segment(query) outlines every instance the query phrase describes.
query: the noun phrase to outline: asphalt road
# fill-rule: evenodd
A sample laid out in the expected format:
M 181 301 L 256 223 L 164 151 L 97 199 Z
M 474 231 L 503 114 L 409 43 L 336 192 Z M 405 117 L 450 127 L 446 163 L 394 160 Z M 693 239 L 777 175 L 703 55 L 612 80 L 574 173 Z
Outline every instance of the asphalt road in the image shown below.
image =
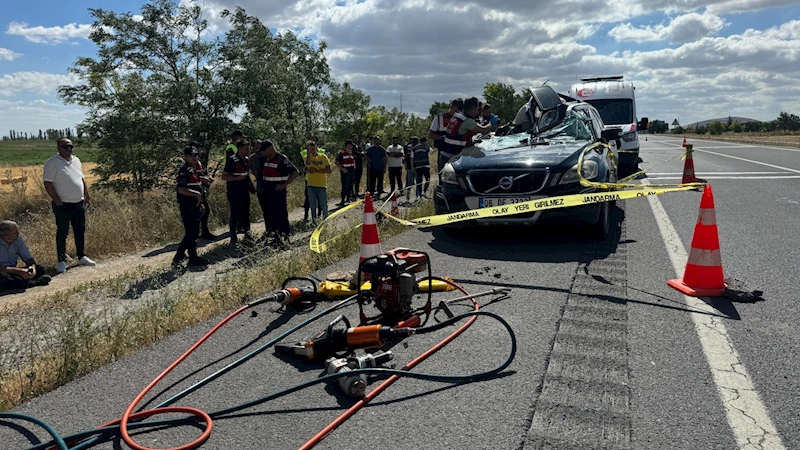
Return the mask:
M 797 271 L 800 199 L 800 151 L 704 141 L 696 143 L 694 161 L 698 175 L 712 183 L 725 273 L 764 291 L 766 301 L 746 304 L 712 299 L 697 308 L 665 284 L 677 275 L 669 257 L 679 246 L 665 243 L 662 218 L 648 199 L 629 200 L 613 210 L 613 236 L 602 244 L 583 238 L 577 230 L 558 228 L 507 229 L 450 237 L 438 230 L 408 232 L 382 244 L 384 248 L 406 246 L 430 250 L 436 274 L 453 277 L 473 293 L 498 285 L 512 287 L 511 298 L 483 307 L 504 317 L 514 326 L 520 344 L 517 356 L 505 377 L 461 386 L 401 379 L 323 440 L 318 449 L 424 448 L 429 449 L 664 449 L 800 448 L 800 381 L 800 344 L 795 323 L 800 312 L 793 284 Z M 119 416 L 136 393 L 210 327 L 211 322 L 183 332 L 16 409 L 37 416 L 67 434 L 94 427 Z M 317 386 L 248 410 L 237 417 L 217 421 L 205 449 L 285 449 L 299 447 L 353 403 L 334 387 Z M 270 350 L 179 403 L 211 410 L 246 401 L 319 375 L 322 369 L 309 363 L 277 358 Z M 229 362 L 232 352 L 265 340 L 307 316 L 280 316 L 261 306 L 257 317 L 246 316 L 233 321 L 162 383 L 172 393 Z M 445 374 L 465 374 L 494 367 L 508 355 L 508 339 L 497 324 L 481 318 L 463 335 L 418 367 L 418 371 Z M 687 252 L 698 213 L 700 192 L 666 194 L 657 198 Z M 679 140 L 659 136 L 642 143 L 643 169 L 683 152 Z M 187 427 L 139 435 L 139 443 L 162 448 L 188 442 L 200 432 Z M 432 335 L 416 336 L 393 348 L 398 368 L 448 334 L 449 330 Z M 651 183 L 679 183 L 684 162 L 677 158 L 650 171 Z M 41 436 L 0 428 L 0 449 L 24 448 Z M 713 331 L 728 347 L 720 350 L 699 324 L 706 320 L 721 324 Z M 733 402 L 719 385 L 729 379 L 752 386 L 752 391 L 735 389 Z M 742 440 L 754 424 L 775 428 L 760 439 Z M 355 268 L 357 256 L 318 273 Z M 729 372 L 712 372 L 714 364 L 737 357 Z M 436 301 L 456 294 L 436 294 Z M 355 308 L 346 313 L 356 321 Z

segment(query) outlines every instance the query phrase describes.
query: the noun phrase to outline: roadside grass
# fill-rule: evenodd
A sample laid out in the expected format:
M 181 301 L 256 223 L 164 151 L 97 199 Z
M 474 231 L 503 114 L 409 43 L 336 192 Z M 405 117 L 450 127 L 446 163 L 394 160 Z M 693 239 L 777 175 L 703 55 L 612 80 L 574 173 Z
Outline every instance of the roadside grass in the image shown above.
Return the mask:
M 141 198 L 103 190 L 92 190 L 92 203 L 87 213 L 86 254 L 100 260 L 145 249 L 151 247 L 179 241 L 184 234 L 174 190 L 164 189 L 149 193 Z M 7 219 L 14 220 L 20 225 L 21 233 L 38 263 L 54 267 L 58 260 L 55 251 L 55 222 L 50 201 L 42 183 L 35 183 L 30 179 L 12 185 L 10 190 L 0 190 L 0 220 Z M 224 182 L 219 179 L 212 186 L 209 196 L 210 211 L 209 226 L 213 229 L 225 228 L 229 218 L 229 210 Z M 304 184 L 302 178 L 289 185 L 288 202 L 290 210 L 302 206 L 304 201 Z M 335 174 L 329 177 L 328 192 L 329 199 L 337 199 L 341 188 L 340 177 Z M 251 196 L 251 221 L 256 222 L 262 220 L 263 216 L 256 196 Z M 67 250 L 70 255 L 75 255 L 74 242 L 71 234 L 67 241 Z
M 327 252 L 320 255 L 311 252 L 305 245 L 280 255 L 265 255 L 249 259 L 250 264 L 219 276 L 211 289 L 195 290 L 185 285 L 164 289 L 136 310 L 122 313 L 116 312 L 113 304 L 89 312 L 81 297 L 64 293 L 44 299 L 35 306 L 17 307 L 0 312 L 0 411 L 8 410 L 150 345 L 165 337 L 237 307 L 261 294 L 278 288 L 284 279 L 290 276 L 304 276 L 358 252 L 360 245 L 360 233 L 355 226 L 361 217 L 353 217 L 340 224 L 341 229 L 350 231 L 341 233 L 341 238 L 331 243 Z M 433 214 L 433 201 L 427 200 L 404 212 L 404 217 L 418 217 Z M 409 228 L 388 219 L 381 226 L 382 239 L 387 239 Z M 106 288 L 119 292 L 122 281 L 109 279 Z M 94 288 L 104 288 L 102 282 Z
M 56 153 L 56 143 L 52 141 L 0 141 L 0 168 L 39 165 L 43 165 L 45 161 Z M 83 144 L 75 146 L 74 154 L 80 158 L 81 162 L 97 162 L 99 151 L 97 148 Z
M 714 135 L 706 134 L 702 135 L 694 134 L 686 134 L 687 139 L 692 139 L 713 140 L 753 144 L 758 145 L 774 145 L 796 147 L 800 147 L 800 132 L 744 132 L 738 133 L 730 132 L 726 132 L 720 135 Z

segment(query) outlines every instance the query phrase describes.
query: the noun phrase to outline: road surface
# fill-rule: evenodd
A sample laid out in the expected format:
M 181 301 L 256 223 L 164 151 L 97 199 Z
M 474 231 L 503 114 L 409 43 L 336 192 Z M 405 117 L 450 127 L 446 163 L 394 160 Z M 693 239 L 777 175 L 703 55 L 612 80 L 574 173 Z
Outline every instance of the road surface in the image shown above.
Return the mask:
M 764 291 L 765 302 L 694 301 L 667 287 L 666 281 L 679 276 L 690 246 L 701 194 L 695 191 L 627 201 L 613 210 L 613 236 L 602 244 L 580 237 L 575 230 L 542 228 L 489 230 L 450 238 L 440 230 L 409 231 L 383 244 L 384 250 L 399 245 L 430 250 L 436 274 L 453 277 L 473 293 L 498 285 L 512 287 L 511 298 L 483 307 L 504 317 L 513 325 L 521 346 L 507 376 L 489 381 L 457 386 L 406 379 L 397 382 L 320 443 L 320 449 L 424 448 L 429 449 L 674 449 L 800 448 L 800 346 L 795 319 L 800 315 L 794 283 L 797 273 L 800 200 L 800 151 L 707 141 L 696 142 L 694 161 L 698 176 L 712 183 L 725 273 Z M 147 349 L 21 406 L 17 411 L 43 418 L 65 434 L 91 428 L 119 416 L 134 395 L 208 328 L 211 322 L 176 334 Z M 353 403 L 332 387 L 317 386 L 254 408 L 237 417 L 214 421 L 213 434 L 203 449 L 287 449 L 299 447 Z M 212 410 L 243 402 L 320 375 L 320 366 L 275 357 L 270 350 L 179 403 Z M 305 316 L 282 317 L 262 305 L 257 316 L 237 318 L 159 385 L 172 393 L 222 366 L 221 358 L 303 320 Z M 465 334 L 417 368 L 423 372 L 464 375 L 499 365 L 508 351 L 508 340 L 498 325 L 481 317 Z M 659 136 L 642 143 L 643 169 L 681 153 L 680 140 Z M 188 442 L 200 433 L 188 427 L 137 436 L 141 444 L 163 448 Z M 393 348 L 398 368 L 449 333 L 413 337 Z M 677 158 L 650 171 L 647 180 L 653 183 L 679 183 L 684 162 Z M 2 428 L 0 435 L 1 448 L 24 448 L 37 437 Z M 357 256 L 317 274 L 354 268 Z M 293 337 L 296 341 L 321 328 L 321 324 Z M 355 308 L 346 311 L 356 321 Z

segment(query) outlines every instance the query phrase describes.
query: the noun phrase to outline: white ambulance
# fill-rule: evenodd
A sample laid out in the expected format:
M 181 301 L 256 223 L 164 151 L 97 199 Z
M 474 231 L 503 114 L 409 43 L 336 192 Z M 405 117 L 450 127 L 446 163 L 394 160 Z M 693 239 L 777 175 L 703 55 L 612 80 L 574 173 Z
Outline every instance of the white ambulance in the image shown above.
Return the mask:
M 635 96 L 635 88 L 631 81 L 624 81 L 622 76 L 585 78 L 581 82 L 572 86 L 568 94 L 575 99 L 589 103 L 597 109 L 604 123 L 605 130 L 619 130 L 619 136 L 616 141 L 619 154 L 619 167 L 631 170 L 635 169 L 638 163 L 640 146 L 639 142 L 638 129 L 647 129 L 647 118 L 643 118 L 640 123 L 637 118 Z

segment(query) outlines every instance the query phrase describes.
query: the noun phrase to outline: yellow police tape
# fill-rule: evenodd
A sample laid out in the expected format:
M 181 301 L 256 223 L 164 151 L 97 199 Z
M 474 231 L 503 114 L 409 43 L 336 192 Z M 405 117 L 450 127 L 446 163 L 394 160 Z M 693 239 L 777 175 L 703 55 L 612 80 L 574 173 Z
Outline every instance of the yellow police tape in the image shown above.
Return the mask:
M 316 253 L 321 253 L 327 250 L 327 245 L 342 236 L 331 239 L 322 243 L 319 242 L 320 233 L 324 230 L 326 222 L 327 222 L 340 215 L 362 204 L 364 200 L 359 200 L 331 214 L 316 227 L 311 236 L 310 241 L 310 249 Z M 358 228 L 362 225 L 359 225 L 355 228 Z
M 650 184 L 646 185 L 628 182 L 651 169 L 661 165 L 681 155 L 681 154 L 676 155 L 648 169 L 637 172 L 614 183 L 602 182 L 593 182 L 583 177 L 582 170 L 585 155 L 591 151 L 597 148 L 608 146 L 607 144 L 595 143 L 584 150 L 579 157 L 577 168 L 580 184 L 585 187 L 593 187 L 599 189 L 649 189 L 655 187 L 661 188 L 678 187 L 689 187 L 685 190 L 690 190 L 705 186 L 705 183 L 667 184 Z M 686 153 L 682 153 L 683 157 L 685 157 Z

